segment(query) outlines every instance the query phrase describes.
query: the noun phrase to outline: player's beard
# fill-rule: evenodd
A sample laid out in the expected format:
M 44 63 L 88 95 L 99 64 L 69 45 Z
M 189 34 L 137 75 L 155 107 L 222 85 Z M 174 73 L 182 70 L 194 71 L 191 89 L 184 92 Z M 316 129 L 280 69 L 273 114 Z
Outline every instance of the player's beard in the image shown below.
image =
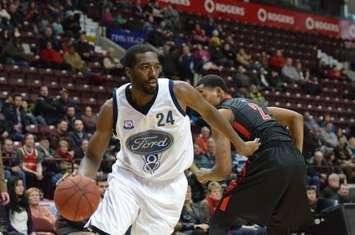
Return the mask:
M 137 77 L 133 77 L 131 81 L 134 87 L 141 92 L 148 96 L 154 95 L 155 94 L 158 87 L 158 83 L 157 79 L 153 78 L 152 78 L 145 80 L 144 78 L 144 80 Z M 152 82 L 155 81 L 154 84 L 155 84 L 154 86 L 148 83 L 150 82 L 154 83 Z
M 149 95 L 153 95 L 155 94 L 157 89 L 158 89 L 158 85 L 156 80 L 155 85 L 156 86 L 152 86 L 146 83 L 144 84 L 142 84 L 142 90 L 145 94 Z

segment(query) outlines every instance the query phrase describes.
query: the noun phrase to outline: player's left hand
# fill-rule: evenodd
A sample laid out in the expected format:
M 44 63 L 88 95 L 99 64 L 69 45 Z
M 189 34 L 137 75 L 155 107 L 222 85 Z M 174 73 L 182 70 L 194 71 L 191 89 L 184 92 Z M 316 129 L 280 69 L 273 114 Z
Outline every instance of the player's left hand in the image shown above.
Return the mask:
M 211 173 L 212 171 L 212 169 L 201 168 L 200 170 L 195 173 L 195 174 L 199 182 L 203 184 L 208 183 L 206 182 L 211 181 L 212 177 Z
M 258 150 L 261 144 L 259 138 L 257 138 L 252 141 L 246 141 L 242 149 L 239 149 L 238 152 L 242 155 L 247 157 L 253 155 L 254 152 Z

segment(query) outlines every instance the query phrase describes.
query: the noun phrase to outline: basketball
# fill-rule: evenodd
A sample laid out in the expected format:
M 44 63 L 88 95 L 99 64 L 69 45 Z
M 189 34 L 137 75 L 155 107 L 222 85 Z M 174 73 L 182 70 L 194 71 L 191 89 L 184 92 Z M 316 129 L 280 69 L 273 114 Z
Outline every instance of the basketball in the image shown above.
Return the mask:
M 61 215 L 65 218 L 71 221 L 81 221 L 89 218 L 97 208 L 100 201 L 100 193 L 98 188 L 93 180 L 87 177 L 83 176 L 74 176 L 70 175 L 57 185 L 54 196 L 55 205 Z

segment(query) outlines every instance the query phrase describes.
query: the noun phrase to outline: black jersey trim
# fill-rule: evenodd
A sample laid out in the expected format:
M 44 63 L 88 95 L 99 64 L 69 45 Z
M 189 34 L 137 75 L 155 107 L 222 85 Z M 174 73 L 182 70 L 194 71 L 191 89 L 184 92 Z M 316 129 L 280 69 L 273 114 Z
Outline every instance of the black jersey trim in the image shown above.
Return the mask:
M 133 100 L 130 88 L 130 85 L 129 85 L 125 88 L 125 92 L 126 98 L 129 104 L 136 110 L 141 113 L 145 115 L 147 115 L 150 109 L 153 105 L 157 97 L 159 89 L 159 81 L 157 84 L 157 89 L 156 87 L 155 93 L 152 99 L 147 104 L 142 107 L 138 106 L 134 100 Z
M 110 235 L 110 234 L 103 231 L 98 228 L 90 223 L 88 227 L 90 231 L 91 230 L 94 232 L 99 234 L 100 235 Z
M 118 117 L 117 100 L 116 89 L 114 89 L 113 92 L 112 96 L 113 98 L 113 123 L 112 130 L 114 135 L 117 136 L 116 125 L 117 127 L 117 115 Z
M 180 105 L 175 95 L 175 93 L 173 89 L 173 84 L 174 86 L 173 80 L 169 80 L 169 91 L 173 101 L 176 107 L 180 113 L 184 116 L 186 115 L 186 113 L 182 107 Z

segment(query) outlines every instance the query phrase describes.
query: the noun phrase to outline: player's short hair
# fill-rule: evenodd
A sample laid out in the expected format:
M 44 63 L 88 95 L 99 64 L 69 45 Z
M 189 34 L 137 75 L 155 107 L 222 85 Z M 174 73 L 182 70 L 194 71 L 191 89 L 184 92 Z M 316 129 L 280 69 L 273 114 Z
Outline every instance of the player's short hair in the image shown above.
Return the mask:
M 204 76 L 198 81 L 196 86 L 202 85 L 205 87 L 213 88 L 218 87 L 222 89 L 223 91 L 227 92 L 228 90 L 225 82 L 222 77 L 219 76 L 215 74 L 211 74 Z
M 124 56 L 121 60 L 121 64 L 125 67 L 133 67 L 136 63 L 136 54 L 140 54 L 148 52 L 151 52 L 156 53 L 156 51 L 151 46 L 143 44 L 137 44 L 137 45 L 130 47 L 126 52 Z

